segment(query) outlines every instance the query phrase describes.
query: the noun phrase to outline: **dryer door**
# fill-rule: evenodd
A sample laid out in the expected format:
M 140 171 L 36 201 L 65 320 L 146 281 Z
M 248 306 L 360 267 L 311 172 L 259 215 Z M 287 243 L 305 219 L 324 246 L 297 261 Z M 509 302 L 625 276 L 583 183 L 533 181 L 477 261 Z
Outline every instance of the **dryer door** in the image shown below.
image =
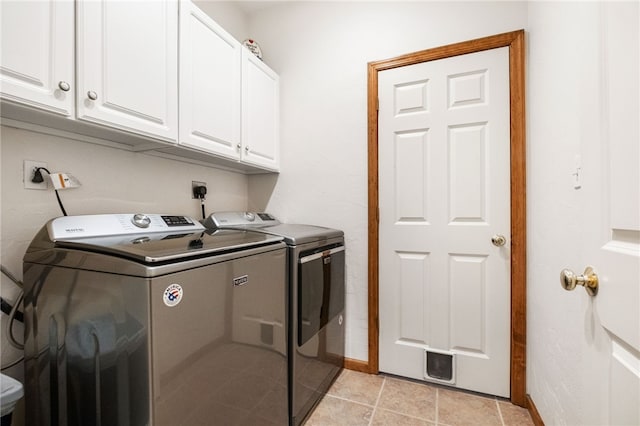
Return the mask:
M 293 337 L 294 343 L 292 397 L 292 423 L 296 426 L 300 425 L 314 406 L 324 394 L 342 368 L 344 361 L 344 327 L 345 287 L 344 270 L 345 254 L 343 244 L 330 249 L 326 248 L 309 252 L 302 252 L 298 262 L 298 277 L 296 285 L 297 295 L 295 299 L 293 317 L 297 327 Z
M 298 289 L 298 330 L 297 343 L 301 347 L 317 334 L 330 320 L 343 311 L 344 307 L 344 245 L 329 250 L 317 251 L 310 253 L 302 253 L 299 260 Z

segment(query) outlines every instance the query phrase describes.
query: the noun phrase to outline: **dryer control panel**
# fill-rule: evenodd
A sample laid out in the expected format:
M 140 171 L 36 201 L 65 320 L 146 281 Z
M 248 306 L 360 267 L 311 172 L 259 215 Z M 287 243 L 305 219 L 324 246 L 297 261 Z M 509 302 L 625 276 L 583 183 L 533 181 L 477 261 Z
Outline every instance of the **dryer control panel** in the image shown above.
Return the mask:
M 213 229 L 238 228 L 254 227 L 258 228 L 276 225 L 281 223 L 273 215 L 263 212 L 215 212 L 210 215 L 203 223 L 206 228 Z
M 105 214 L 99 215 L 64 216 L 52 220 L 48 225 L 49 235 L 52 241 L 92 237 L 144 234 L 159 232 L 170 232 L 174 231 L 191 232 L 197 232 L 204 231 L 204 227 L 196 220 L 188 216 L 153 214 Z

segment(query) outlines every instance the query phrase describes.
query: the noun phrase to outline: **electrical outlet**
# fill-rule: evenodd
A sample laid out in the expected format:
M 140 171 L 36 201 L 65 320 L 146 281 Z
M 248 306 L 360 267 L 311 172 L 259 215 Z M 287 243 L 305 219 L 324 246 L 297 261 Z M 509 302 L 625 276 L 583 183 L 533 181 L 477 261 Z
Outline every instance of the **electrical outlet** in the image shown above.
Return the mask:
M 31 189 L 44 190 L 48 189 L 49 183 L 49 177 L 47 173 L 43 171 L 43 176 L 44 180 L 40 183 L 35 183 L 31 181 L 34 175 L 36 168 L 41 167 L 47 168 L 47 163 L 45 162 L 28 160 L 24 160 L 23 167 L 23 180 L 25 189 Z
M 206 182 L 192 181 L 192 192 L 191 190 L 192 199 L 198 199 L 195 195 L 194 189 L 199 186 L 203 186 L 206 187 Z

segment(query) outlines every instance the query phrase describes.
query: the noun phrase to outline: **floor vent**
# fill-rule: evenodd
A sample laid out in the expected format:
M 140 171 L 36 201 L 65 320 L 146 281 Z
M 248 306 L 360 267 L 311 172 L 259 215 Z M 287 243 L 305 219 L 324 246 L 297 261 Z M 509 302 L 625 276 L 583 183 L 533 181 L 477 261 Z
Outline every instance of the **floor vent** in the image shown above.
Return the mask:
M 436 351 L 430 349 L 425 351 L 425 379 L 444 383 L 453 384 L 455 383 L 455 354 L 450 352 Z

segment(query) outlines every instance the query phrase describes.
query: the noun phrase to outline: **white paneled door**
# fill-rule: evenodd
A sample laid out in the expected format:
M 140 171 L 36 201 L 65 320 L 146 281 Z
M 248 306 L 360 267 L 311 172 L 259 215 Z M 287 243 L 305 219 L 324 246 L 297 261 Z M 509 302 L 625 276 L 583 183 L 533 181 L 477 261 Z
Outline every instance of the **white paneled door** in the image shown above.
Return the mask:
M 437 381 L 456 387 L 506 397 L 510 397 L 510 160 L 509 47 L 504 47 L 382 71 L 379 75 L 379 255 L 380 293 L 379 306 L 380 328 L 379 371 L 422 380 Z
M 574 290 L 577 294 L 571 296 L 589 299 L 589 310 L 585 320 L 585 335 L 591 337 L 597 327 L 602 326 L 610 339 L 607 345 L 595 344 L 593 350 L 607 350 L 609 365 L 599 366 L 593 370 L 608 369 L 609 382 L 603 381 L 600 395 L 593 395 L 597 403 L 608 407 L 608 425 L 640 425 L 640 174 L 638 166 L 640 162 L 640 28 L 640 7 L 637 2 L 602 3 L 601 58 L 600 98 L 595 111 L 594 132 L 584 137 L 584 153 L 581 174 L 583 195 L 591 208 L 585 208 L 590 230 L 586 228 L 584 241 L 577 241 L 584 256 L 584 265 L 566 265 L 579 275 L 587 264 L 593 267 L 600 281 L 598 294 L 591 298 L 579 288 Z M 596 122 L 603 123 L 598 132 Z

